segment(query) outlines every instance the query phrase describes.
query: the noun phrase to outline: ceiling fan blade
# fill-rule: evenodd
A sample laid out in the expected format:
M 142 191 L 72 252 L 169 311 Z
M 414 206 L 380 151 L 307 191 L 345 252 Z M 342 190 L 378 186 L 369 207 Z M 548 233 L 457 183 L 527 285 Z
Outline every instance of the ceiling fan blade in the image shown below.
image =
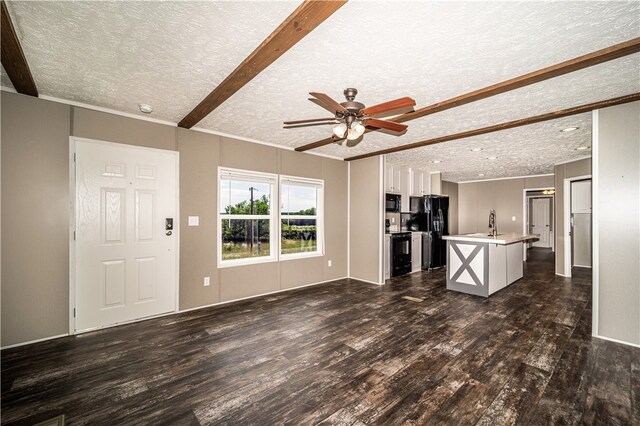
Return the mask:
M 327 95 L 322 93 L 314 92 L 310 92 L 309 94 L 315 97 L 319 101 L 324 104 L 328 107 L 330 111 L 336 112 L 340 112 L 345 114 L 349 112 L 346 108 L 336 101 Z
M 283 128 L 286 129 L 304 127 L 314 126 L 325 125 L 335 125 L 337 121 L 332 121 L 328 122 L 318 122 L 301 124 L 285 125 L 283 125 Z
M 287 125 L 292 125 L 299 124 L 316 122 L 325 121 L 335 121 L 335 117 L 329 117 L 331 118 L 313 119 L 298 120 L 292 121 L 286 121 L 282 124 Z
M 404 97 L 398 99 L 367 107 L 361 110 L 362 113 L 366 115 L 377 115 L 386 112 L 394 111 L 399 109 L 416 106 L 415 100 L 409 97 Z
M 390 130 L 394 132 L 402 132 L 406 130 L 408 126 L 406 125 L 389 121 L 372 118 L 367 118 L 365 124 L 368 126 L 384 129 Z

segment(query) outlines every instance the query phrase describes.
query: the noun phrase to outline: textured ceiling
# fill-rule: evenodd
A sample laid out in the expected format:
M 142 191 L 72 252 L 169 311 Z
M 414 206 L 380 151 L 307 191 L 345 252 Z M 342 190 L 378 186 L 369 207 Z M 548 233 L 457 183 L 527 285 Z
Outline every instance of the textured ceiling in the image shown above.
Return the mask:
M 328 116 L 324 110 L 307 100 L 309 90 L 323 92 L 342 102 L 342 89 L 355 86 L 359 91 L 357 100 L 369 105 L 404 96 L 416 98 L 418 108 L 640 36 L 640 2 L 455 2 L 351 1 L 197 125 L 202 128 L 294 148 L 330 135 L 330 126 L 283 130 L 281 121 Z M 178 122 L 218 84 L 296 8 L 298 2 L 9 2 L 9 8 L 40 93 L 137 114 L 140 101 L 154 106 L 154 118 Z M 342 158 L 640 91 L 640 53 L 410 122 L 408 132 L 401 137 L 371 132 L 356 147 L 329 145 L 315 151 Z M 553 164 L 591 154 L 574 148 L 591 143 L 589 113 L 544 123 L 390 155 L 391 162 L 443 173 L 444 179 L 456 181 L 484 178 L 551 173 Z M 558 129 L 572 125 L 581 126 L 577 132 L 559 133 Z M 483 152 L 470 152 L 471 145 L 484 147 Z M 493 161 L 485 160 L 490 152 L 500 158 Z

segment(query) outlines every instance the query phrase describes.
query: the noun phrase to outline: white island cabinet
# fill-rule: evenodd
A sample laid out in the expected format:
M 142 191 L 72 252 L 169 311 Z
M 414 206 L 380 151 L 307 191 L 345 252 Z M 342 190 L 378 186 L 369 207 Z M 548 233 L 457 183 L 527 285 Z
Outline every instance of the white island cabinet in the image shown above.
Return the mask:
M 540 238 L 538 234 L 524 234 L 508 233 L 493 237 L 486 234 L 474 234 L 443 236 L 442 238 L 447 241 L 447 289 L 486 297 L 505 287 L 523 277 L 523 243 L 527 241 Z

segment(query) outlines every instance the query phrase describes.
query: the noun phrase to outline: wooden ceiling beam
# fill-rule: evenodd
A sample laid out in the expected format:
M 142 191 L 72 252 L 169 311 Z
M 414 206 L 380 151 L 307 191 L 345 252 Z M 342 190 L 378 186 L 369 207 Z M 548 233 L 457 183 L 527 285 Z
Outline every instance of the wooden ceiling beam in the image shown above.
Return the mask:
M 489 86 L 465 94 L 400 115 L 388 120 L 400 123 L 415 119 L 497 95 L 556 77 L 629 55 L 640 52 L 640 37 L 621 43 L 584 55 L 535 71 Z M 294 149 L 300 152 L 316 148 L 336 142 L 336 138 L 327 138 Z M 373 128 L 367 128 L 366 133 L 378 130 Z
M 436 144 L 509 129 L 542 122 L 561 118 L 608 107 L 640 100 L 640 93 L 631 94 L 606 100 L 583 105 L 580 106 L 516 120 L 499 124 L 454 134 L 435 138 L 368 153 L 351 157 L 345 158 L 345 161 L 351 161 L 386 154 L 409 150 Z
M 191 128 L 214 110 L 267 67 L 324 21 L 347 2 L 347 0 L 317 1 L 306 0 L 273 32 L 221 83 L 183 119 L 179 122 L 178 127 Z
M 5 1 L 1 1 L 0 32 L 0 38 L 1 62 L 4 67 L 7 74 L 17 92 L 19 93 L 37 97 L 38 93 L 33 77 L 31 73 L 25 56 L 12 23 Z

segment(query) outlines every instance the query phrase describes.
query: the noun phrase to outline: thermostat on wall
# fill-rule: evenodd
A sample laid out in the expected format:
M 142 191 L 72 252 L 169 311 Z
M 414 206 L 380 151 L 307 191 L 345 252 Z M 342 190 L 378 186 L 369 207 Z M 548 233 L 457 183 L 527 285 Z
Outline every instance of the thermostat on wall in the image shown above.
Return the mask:
M 199 216 L 188 216 L 188 226 L 199 226 Z

